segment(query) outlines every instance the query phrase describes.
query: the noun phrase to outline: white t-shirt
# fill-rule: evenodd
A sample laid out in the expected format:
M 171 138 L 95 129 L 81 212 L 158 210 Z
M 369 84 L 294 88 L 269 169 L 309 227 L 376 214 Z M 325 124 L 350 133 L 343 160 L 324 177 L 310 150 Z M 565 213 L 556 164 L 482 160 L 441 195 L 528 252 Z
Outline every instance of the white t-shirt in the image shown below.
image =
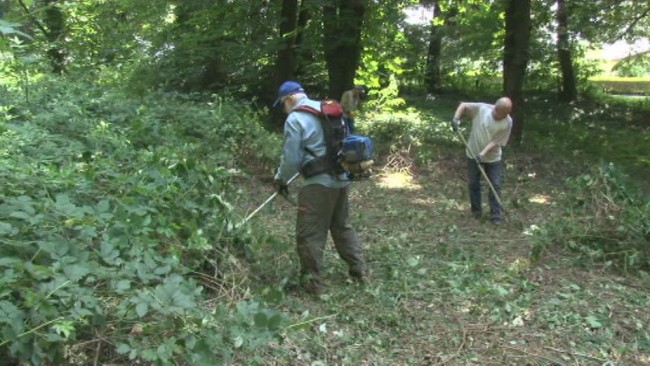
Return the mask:
M 479 154 L 489 142 L 493 141 L 498 145 L 483 157 L 483 161 L 489 163 L 501 160 L 502 154 L 501 147 L 507 145 L 512 127 L 512 119 L 509 115 L 505 118 L 500 120 L 495 120 L 492 115 L 493 105 L 482 103 L 466 103 L 466 108 L 473 112 L 472 126 L 468 142 L 468 147 L 466 151 L 467 158 L 472 158 L 479 155 Z

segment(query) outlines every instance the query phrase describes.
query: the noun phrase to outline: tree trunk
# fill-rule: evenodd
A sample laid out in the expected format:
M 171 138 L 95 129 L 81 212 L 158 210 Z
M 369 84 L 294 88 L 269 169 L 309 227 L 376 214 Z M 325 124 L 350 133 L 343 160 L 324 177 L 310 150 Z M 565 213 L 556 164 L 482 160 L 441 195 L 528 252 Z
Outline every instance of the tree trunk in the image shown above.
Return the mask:
M 276 65 L 277 69 L 276 80 L 276 85 L 280 85 L 284 81 L 289 80 L 293 80 L 295 76 L 296 66 L 296 54 L 295 50 L 296 38 L 296 30 L 298 23 L 298 0 L 282 0 L 281 19 L 279 29 L 280 36 L 282 39 L 282 45 L 278 52 Z
M 441 25 L 436 25 L 435 19 L 441 17 L 441 12 L 438 1 L 434 0 L 433 3 L 433 16 L 431 24 L 429 43 L 425 69 L 425 86 L 428 93 L 438 93 L 441 88 L 441 58 L 442 38 L 443 34 Z
M 561 89 L 558 96 L 561 101 L 570 102 L 577 100 L 577 91 L 576 80 L 572 61 L 571 50 L 571 46 L 568 28 L 569 11 L 565 4 L 565 0 L 557 0 L 557 20 L 558 24 L 557 35 L 557 49 L 562 81 Z
M 303 44 L 305 30 L 311 18 L 311 11 L 304 5 L 306 1 L 302 0 L 298 18 L 298 27 L 295 41 L 296 59 L 296 68 L 295 73 L 297 78 L 301 79 L 304 75 L 305 66 L 314 63 L 314 56 L 312 50 L 306 48 Z
M 58 0 L 45 0 L 45 9 L 43 21 L 47 29 L 45 35 L 50 47 L 47 52 L 54 73 L 61 74 L 65 72 L 66 68 L 65 64 L 66 54 L 63 44 L 65 21 L 63 13 L 57 4 Z
M 323 7 L 324 21 L 324 47 L 329 79 L 329 97 L 339 99 L 344 91 L 353 88 L 356 71 L 360 63 L 361 51 L 361 34 L 364 16 L 366 8 L 364 0 L 332 0 Z
M 525 99 L 523 95 L 523 87 L 526 69 L 529 58 L 529 50 L 531 27 L 531 0 L 508 0 L 505 18 L 504 62 L 504 94 L 512 100 L 513 104 L 513 110 L 511 114 L 513 118 L 513 127 L 511 138 L 513 145 L 520 145 L 522 141 L 525 118 Z

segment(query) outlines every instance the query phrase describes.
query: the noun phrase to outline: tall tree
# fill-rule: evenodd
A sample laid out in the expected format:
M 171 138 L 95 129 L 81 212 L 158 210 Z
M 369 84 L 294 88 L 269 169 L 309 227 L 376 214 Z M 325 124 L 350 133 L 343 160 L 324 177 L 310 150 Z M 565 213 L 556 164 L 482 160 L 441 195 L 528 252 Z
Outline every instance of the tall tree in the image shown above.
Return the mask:
M 360 62 L 361 54 L 361 35 L 367 0 L 330 0 L 323 6 L 324 26 L 324 47 L 329 79 L 329 96 L 338 99 L 345 90 L 352 88 L 356 72 Z
M 442 18 L 441 11 L 438 0 L 430 0 L 420 2 L 431 6 L 433 14 L 430 27 L 429 43 L 425 67 L 425 85 L 427 92 L 432 93 L 440 92 L 441 76 L 441 58 L 442 40 L 443 36 L 441 20 Z
M 276 86 L 285 80 L 289 80 L 294 79 L 296 68 L 297 68 L 295 47 L 297 38 L 298 14 L 299 4 L 298 0 L 283 0 L 280 14 L 281 18 L 279 26 L 279 30 L 281 41 L 281 45 L 278 51 L 278 55 L 276 64 L 277 68 Z
M 562 84 L 559 93 L 559 100 L 566 102 L 570 102 L 577 99 L 577 91 L 576 80 L 572 58 L 571 48 L 571 42 L 569 30 L 569 9 L 564 0 L 557 0 L 556 4 L 557 6 L 556 14 L 557 20 L 557 54 L 560 68 Z
M 504 94 L 512 99 L 513 105 L 513 109 L 512 113 L 514 122 L 512 134 L 513 143 L 517 145 L 521 144 L 523 136 L 523 131 L 525 119 L 525 99 L 523 95 L 523 85 L 529 58 L 529 48 L 531 28 L 531 0 L 508 0 L 506 7 L 505 20 L 504 61 L 504 80 L 503 82 Z

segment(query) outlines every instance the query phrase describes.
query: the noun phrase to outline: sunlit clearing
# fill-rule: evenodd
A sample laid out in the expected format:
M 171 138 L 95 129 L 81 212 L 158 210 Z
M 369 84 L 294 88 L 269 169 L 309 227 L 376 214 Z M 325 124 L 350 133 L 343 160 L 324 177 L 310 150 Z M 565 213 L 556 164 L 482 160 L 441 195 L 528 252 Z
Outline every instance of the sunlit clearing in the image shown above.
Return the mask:
M 550 202 L 550 197 L 546 195 L 541 195 L 537 194 L 529 198 L 529 202 L 543 204 L 549 204 Z
M 412 177 L 405 173 L 399 172 L 390 173 L 380 176 L 379 179 L 378 185 L 383 188 L 395 189 L 399 189 L 418 190 L 422 188 L 419 184 L 413 182 Z

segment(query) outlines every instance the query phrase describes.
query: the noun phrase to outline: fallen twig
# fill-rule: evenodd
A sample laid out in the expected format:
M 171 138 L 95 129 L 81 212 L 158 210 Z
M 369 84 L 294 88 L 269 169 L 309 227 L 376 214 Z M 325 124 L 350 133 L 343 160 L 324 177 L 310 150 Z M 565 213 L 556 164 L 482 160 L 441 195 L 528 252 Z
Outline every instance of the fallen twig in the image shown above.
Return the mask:
M 597 361 L 603 363 L 607 361 L 607 360 L 600 358 L 588 355 L 575 352 L 568 351 L 562 350 L 547 346 L 543 348 L 550 350 L 560 353 L 567 354 L 584 358 L 586 358 Z

